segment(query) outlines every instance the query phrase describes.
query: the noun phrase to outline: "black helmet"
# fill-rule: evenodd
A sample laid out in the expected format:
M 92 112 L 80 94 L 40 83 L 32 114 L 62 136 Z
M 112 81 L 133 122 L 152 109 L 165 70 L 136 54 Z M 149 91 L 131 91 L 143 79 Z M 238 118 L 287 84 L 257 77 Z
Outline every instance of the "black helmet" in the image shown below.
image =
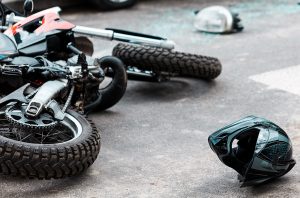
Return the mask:
M 296 163 L 292 156 L 292 147 L 291 142 L 288 136 L 280 127 L 265 119 L 252 116 L 250 116 L 225 127 L 217 131 L 210 136 L 208 140 L 210 146 L 224 164 L 236 170 L 239 174 L 239 179 L 242 183 L 241 187 L 259 184 L 271 179 L 283 176 L 293 168 Z

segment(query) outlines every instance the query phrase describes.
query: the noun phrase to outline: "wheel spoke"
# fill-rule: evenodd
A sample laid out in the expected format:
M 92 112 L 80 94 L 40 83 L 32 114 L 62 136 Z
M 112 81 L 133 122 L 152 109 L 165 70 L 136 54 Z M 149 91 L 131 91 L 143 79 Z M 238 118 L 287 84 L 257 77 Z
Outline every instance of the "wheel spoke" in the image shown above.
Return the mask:
M 27 140 L 29 140 L 29 143 L 33 143 L 40 144 L 40 140 L 33 135 L 30 135 L 32 136 L 28 136 L 31 138 Z
M 27 132 L 15 127 L 14 125 L 8 123 L 8 121 L 3 119 L 0 119 L 1 120 L 0 125 L 0 135 L 9 138 L 22 142 L 25 142 L 39 144 L 51 144 L 62 143 L 72 139 L 74 136 L 73 132 L 69 129 L 64 126 L 60 126 L 62 125 L 56 127 L 52 130 L 44 131 L 38 131 L 34 132 L 34 131 L 28 133 L 28 130 Z
M 28 137 L 32 136 L 32 133 L 29 134 L 18 141 L 21 141 L 22 143 L 22 141 L 27 139 Z
M 67 123 L 73 120 L 64 121 L 56 125 L 50 130 L 41 130 L 44 128 L 40 126 L 46 126 L 49 123 L 53 122 L 53 119 L 51 115 L 47 113 L 41 114 L 40 118 L 35 120 L 29 119 L 23 115 L 25 110 L 24 106 L 21 107 L 21 110 L 17 109 L 12 109 L 17 107 L 14 107 L 11 106 L 7 108 L 12 108 L 9 115 L 12 116 L 16 116 L 21 117 L 21 122 L 16 119 L 12 123 L 6 118 L 7 114 L 7 109 L 4 113 L 0 114 L 0 136 L 1 136 L 18 141 L 23 142 L 35 144 L 54 144 L 63 143 L 71 140 L 75 138 L 77 133 L 76 129 L 71 127 L 75 124 Z M 32 125 L 32 129 L 28 128 L 24 125 L 23 129 L 22 123 Z M 15 121 L 21 124 L 15 126 Z M 34 127 L 35 124 L 40 127 Z

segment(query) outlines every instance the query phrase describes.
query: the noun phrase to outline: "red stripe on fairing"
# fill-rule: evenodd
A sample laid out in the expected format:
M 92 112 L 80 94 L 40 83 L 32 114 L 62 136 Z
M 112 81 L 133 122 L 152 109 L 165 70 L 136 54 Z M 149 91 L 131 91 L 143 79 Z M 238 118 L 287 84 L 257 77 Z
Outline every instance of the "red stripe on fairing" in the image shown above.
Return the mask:
M 17 32 L 22 31 L 22 27 L 27 24 L 39 18 L 42 18 L 42 25 L 33 32 L 38 33 L 42 33 L 49 32 L 53 30 L 69 30 L 74 29 L 75 25 L 66 21 L 60 21 L 60 18 L 58 14 L 50 10 L 45 10 L 40 12 L 39 12 L 28 17 L 13 25 L 12 27 L 5 31 L 6 36 L 7 35 L 15 35 Z
M 38 33 L 42 33 L 49 32 L 53 30 L 70 30 L 74 28 L 76 26 L 66 21 L 60 20 L 60 18 L 58 14 L 54 13 L 49 13 L 45 15 L 42 22 L 42 25 L 33 32 Z

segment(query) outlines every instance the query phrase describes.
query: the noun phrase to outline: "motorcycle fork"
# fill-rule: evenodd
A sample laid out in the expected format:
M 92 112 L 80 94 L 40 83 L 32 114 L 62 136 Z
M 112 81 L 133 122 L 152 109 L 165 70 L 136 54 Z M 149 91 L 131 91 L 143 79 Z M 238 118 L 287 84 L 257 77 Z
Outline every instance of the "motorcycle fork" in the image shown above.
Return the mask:
M 81 83 L 82 83 L 81 95 L 83 103 L 81 105 L 80 109 L 82 112 L 83 113 L 87 113 L 87 112 L 89 108 L 98 104 L 101 102 L 102 97 L 100 95 L 96 100 L 96 101 L 91 104 L 87 105 L 85 104 L 88 100 L 89 102 L 89 95 L 90 93 L 88 88 L 90 87 L 94 87 L 91 85 L 93 84 L 89 79 L 89 69 L 87 61 L 86 56 L 85 54 L 70 43 L 67 46 L 67 48 L 73 52 L 74 54 L 78 55 L 78 60 L 77 64 L 81 65 L 82 76 L 83 76 Z

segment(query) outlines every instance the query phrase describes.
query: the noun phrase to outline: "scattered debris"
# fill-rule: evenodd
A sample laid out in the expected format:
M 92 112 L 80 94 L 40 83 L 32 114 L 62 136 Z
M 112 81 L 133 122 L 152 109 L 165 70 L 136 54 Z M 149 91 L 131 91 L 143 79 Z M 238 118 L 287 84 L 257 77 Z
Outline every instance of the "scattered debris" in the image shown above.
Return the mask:
M 241 18 L 240 20 L 239 15 L 240 14 L 231 12 L 228 8 L 221 6 L 211 6 L 195 12 L 196 16 L 195 18 L 194 25 L 197 29 L 204 32 L 217 33 L 234 33 L 242 31 L 244 28 L 241 23 Z

